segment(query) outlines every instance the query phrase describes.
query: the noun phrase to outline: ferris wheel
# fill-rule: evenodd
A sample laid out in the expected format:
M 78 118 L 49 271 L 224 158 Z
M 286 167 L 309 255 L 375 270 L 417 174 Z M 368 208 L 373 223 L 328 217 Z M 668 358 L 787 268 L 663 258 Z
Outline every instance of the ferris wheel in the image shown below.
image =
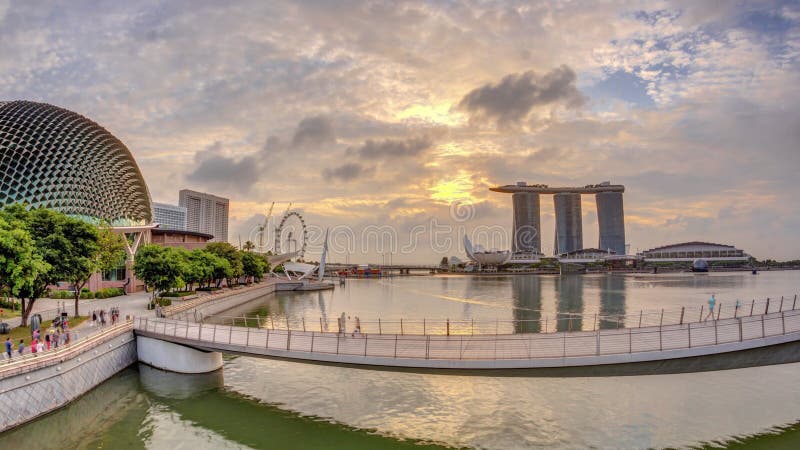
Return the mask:
M 303 257 L 307 244 L 307 231 L 304 219 L 297 211 L 287 211 L 282 218 L 275 230 L 275 237 L 274 250 L 275 254 L 298 252 L 298 257 Z

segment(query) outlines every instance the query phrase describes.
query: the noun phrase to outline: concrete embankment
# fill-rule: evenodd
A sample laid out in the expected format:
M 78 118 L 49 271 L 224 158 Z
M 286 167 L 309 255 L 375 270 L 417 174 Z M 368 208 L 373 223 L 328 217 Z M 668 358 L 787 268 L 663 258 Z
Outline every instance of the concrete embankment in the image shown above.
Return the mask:
M 124 324 L 109 329 L 103 332 L 71 345 L 38 357 L 12 363 L 0 368 L 0 419 L 0 432 L 17 426 L 60 408 L 89 391 L 137 360 L 136 344 L 130 324 Z
M 77 341 L 68 346 L 33 357 L 29 355 L 0 365 L 0 432 L 6 431 L 63 407 L 139 360 L 137 342 L 130 323 L 124 323 Z M 275 291 L 275 283 L 260 283 L 255 285 L 197 298 L 165 309 L 166 315 L 175 316 L 179 314 L 194 315 L 195 310 L 206 316 L 224 311 Z

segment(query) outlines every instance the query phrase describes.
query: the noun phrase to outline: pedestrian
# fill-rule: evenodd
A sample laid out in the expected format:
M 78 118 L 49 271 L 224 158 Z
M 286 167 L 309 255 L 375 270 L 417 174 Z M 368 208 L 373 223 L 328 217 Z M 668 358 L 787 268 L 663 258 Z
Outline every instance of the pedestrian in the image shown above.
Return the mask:
M 44 346 L 40 339 L 36 345 L 37 353 L 43 353 L 44 351 Z
M 105 310 L 100 309 L 100 317 L 101 327 L 105 327 L 106 323 L 106 315 Z
M 34 330 L 32 334 L 32 338 L 34 341 L 39 339 L 40 335 L 40 332 L 38 328 Z
M 734 317 L 737 317 L 738 313 L 739 308 L 740 310 L 741 304 L 741 303 L 739 299 L 737 299 L 735 303 L 735 312 Z
M 91 326 L 95 326 L 97 321 L 97 315 L 96 311 L 93 310 L 92 315 L 92 321 Z
M 23 339 L 20 339 L 18 347 L 18 351 L 20 355 L 23 355 L 25 347 Z
M 33 340 L 30 345 L 31 351 L 35 357 L 36 355 L 37 357 L 37 347 L 36 342 L 37 341 Z
M 60 335 L 60 331 L 57 329 L 56 329 L 54 334 L 53 335 L 52 340 L 54 348 L 58 348 L 59 344 Z
M 705 318 L 706 321 L 709 317 L 714 318 L 714 309 L 716 301 L 715 296 L 715 294 L 712 294 L 708 301 L 709 312 L 708 313 Z
M 5 341 L 5 349 L 9 360 L 13 359 L 12 358 L 13 350 L 12 352 L 13 346 L 13 345 L 10 339 L 10 337 L 7 337 Z

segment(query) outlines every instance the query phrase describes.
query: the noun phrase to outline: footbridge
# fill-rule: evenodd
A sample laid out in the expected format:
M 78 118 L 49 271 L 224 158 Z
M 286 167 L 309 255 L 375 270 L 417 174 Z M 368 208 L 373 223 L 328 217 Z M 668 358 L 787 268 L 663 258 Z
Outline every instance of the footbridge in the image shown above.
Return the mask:
M 647 373 L 664 373 L 672 371 L 695 371 L 800 361 L 800 333 L 800 312 L 791 301 L 791 308 L 784 308 L 783 301 L 771 311 L 768 301 L 761 313 L 755 313 L 749 304 L 750 314 L 740 315 L 745 308 L 732 308 L 731 316 L 722 318 L 720 312 L 708 319 L 685 323 L 686 311 L 681 309 L 679 323 L 665 323 L 665 312 L 660 313 L 660 324 L 613 328 L 596 316 L 590 330 L 559 331 L 560 326 L 547 327 L 547 323 L 539 323 L 539 333 L 476 333 L 463 323 L 448 322 L 443 326 L 431 327 L 429 333 L 409 333 L 401 320 L 399 333 L 389 322 L 379 322 L 379 331 L 362 333 L 326 331 L 320 321 L 320 331 L 305 329 L 280 328 L 267 321 L 239 317 L 239 324 L 212 324 L 176 319 L 135 318 L 134 329 L 139 339 L 147 339 L 154 352 L 161 354 L 154 365 L 168 370 L 176 354 L 184 360 L 181 372 L 191 372 L 192 357 L 181 353 L 196 351 L 203 359 L 201 370 L 222 365 L 220 353 L 228 353 L 311 362 L 424 370 L 453 370 L 474 371 L 521 369 L 582 369 L 593 368 L 610 373 L 626 373 L 620 369 L 643 364 Z M 144 352 L 141 340 L 139 346 L 140 360 L 147 361 L 150 350 Z M 181 347 L 178 353 L 168 348 L 158 349 L 159 343 Z M 590 327 L 585 320 L 581 328 Z

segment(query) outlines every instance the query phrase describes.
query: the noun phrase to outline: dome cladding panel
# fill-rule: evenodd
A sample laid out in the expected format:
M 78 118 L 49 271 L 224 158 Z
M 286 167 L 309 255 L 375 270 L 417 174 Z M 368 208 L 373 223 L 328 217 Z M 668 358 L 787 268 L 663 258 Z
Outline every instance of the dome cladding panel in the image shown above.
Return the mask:
M 34 207 L 43 206 L 71 215 L 86 216 L 107 221 L 114 225 L 135 225 L 148 223 L 152 220 L 150 196 L 143 177 L 132 155 L 122 142 L 96 123 L 76 113 L 51 105 L 24 101 L 0 102 L 0 205 L 23 201 Z

